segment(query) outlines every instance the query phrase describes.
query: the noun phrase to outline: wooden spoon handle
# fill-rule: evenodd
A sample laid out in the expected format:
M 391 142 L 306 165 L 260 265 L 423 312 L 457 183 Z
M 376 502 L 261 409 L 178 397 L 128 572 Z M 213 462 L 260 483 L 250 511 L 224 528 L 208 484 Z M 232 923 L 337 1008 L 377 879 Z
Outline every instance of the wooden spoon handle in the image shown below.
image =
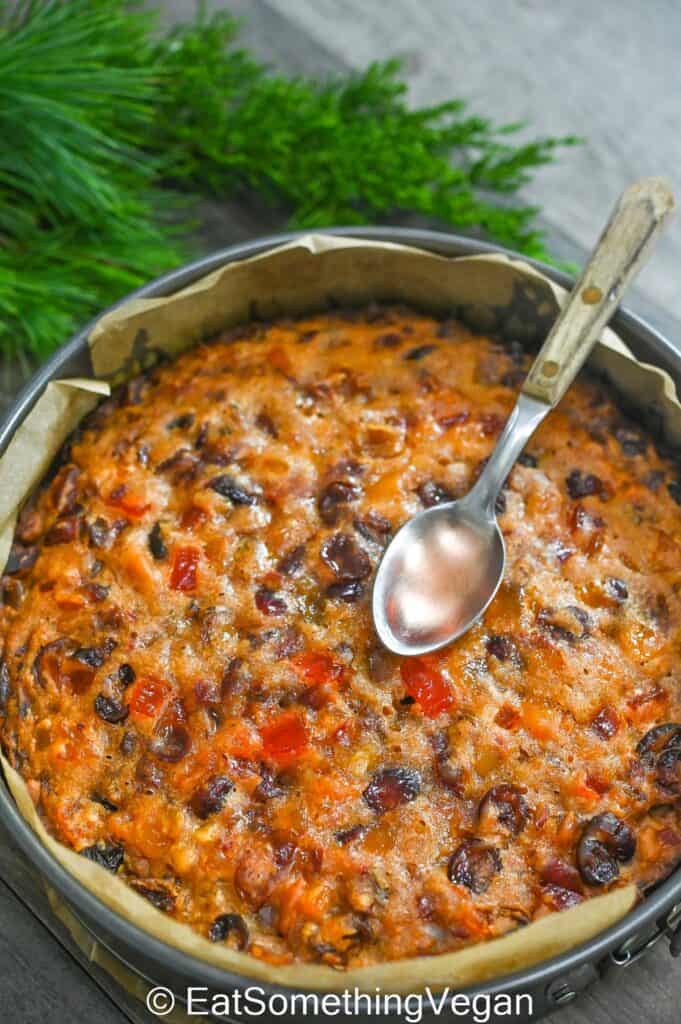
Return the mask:
M 645 178 L 628 187 L 621 196 L 578 282 L 565 304 L 527 376 L 521 392 L 554 407 L 572 382 L 616 308 L 626 288 L 646 261 L 666 221 L 674 208 L 674 198 L 670 187 L 662 178 Z

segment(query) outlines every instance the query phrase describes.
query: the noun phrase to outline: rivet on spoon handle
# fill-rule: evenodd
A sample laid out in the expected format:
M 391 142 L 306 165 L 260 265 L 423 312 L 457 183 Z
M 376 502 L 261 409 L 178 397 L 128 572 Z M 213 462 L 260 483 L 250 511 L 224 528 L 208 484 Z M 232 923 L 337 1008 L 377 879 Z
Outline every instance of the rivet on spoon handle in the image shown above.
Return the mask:
M 674 207 L 674 201 L 670 186 L 663 179 L 654 177 L 640 180 L 626 189 L 618 201 L 597 245 L 578 282 L 562 310 L 523 385 L 522 393 L 555 406 L 572 382 L 612 314 L 627 286 L 647 259 L 649 251 Z

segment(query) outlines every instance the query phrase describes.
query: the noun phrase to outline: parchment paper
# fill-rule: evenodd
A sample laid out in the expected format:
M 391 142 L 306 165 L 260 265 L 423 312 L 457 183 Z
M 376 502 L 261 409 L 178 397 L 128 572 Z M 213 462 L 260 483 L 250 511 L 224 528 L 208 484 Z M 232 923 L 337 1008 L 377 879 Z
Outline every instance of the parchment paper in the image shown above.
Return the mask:
M 88 338 L 97 379 L 52 382 L 14 438 L 0 464 L 0 565 L 6 561 L 18 509 L 42 476 L 58 448 L 99 395 L 108 393 L 109 383 L 128 378 L 155 361 L 160 353 L 173 354 L 232 325 L 251 319 L 302 313 L 340 304 L 361 305 L 374 300 L 399 301 L 462 319 L 478 331 L 498 333 L 536 347 L 541 343 L 564 297 L 564 291 L 521 261 L 498 255 L 451 260 L 409 247 L 312 235 L 263 255 L 229 265 L 165 299 L 134 300 L 101 319 Z M 296 987 L 333 991 L 355 986 L 372 993 L 379 984 L 385 992 L 404 993 L 446 985 L 461 986 L 512 972 L 560 954 L 592 937 L 622 917 L 637 901 L 635 886 L 623 887 L 556 915 L 552 914 L 506 936 L 452 953 L 342 971 L 311 963 L 276 967 L 207 940 L 157 910 L 122 881 L 57 842 L 45 831 L 22 779 L 0 755 L 6 780 L 22 814 L 57 860 L 106 905 L 162 941 L 207 962 L 257 980 Z M 681 445 L 681 409 L 672 380 L 661 370 L 638 362 L 612 330 L 605 331 L 590 363 L 606 374 L 628 403 L 655 420 L 670 443 Z

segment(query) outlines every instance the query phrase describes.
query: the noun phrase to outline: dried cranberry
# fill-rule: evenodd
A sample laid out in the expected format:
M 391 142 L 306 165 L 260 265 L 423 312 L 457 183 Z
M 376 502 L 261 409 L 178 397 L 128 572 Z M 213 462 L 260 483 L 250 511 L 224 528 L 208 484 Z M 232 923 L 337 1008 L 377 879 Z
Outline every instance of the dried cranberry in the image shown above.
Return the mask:
M 163 535 L 162 529 L 160 523 L 156 522 L 149 533 L 148 538 L 148 548 L 154 559 L 158 561 L 165 559 L 168 554 L 168 550 Z
M 596 715 L 592 720 L 591 727 L 601 739 L 610 739 L 617 731 L 619 727 L 619 719 L 614 709 L 609 706 L 604 706 Z
M 129 708 L 115 699 L 99 694 L 95 699 L 94 704 L 95 710 L 98 716 L 107 723 L 114 724 L 118 724 L 126 720 L 129 714 Z
M 580 874 L 586 884 L 594 886 L 608 885 L 619 876 L 619 864 L 628 862 L 633 858 L 636 847 L 636 838 L 630 827 L 609 811 L 595 816 L 587 825 L 582 834 L 577 847 L 577 862 Z
M 32 669 L 33 676 L 40 687 L 45 688 L 49 682 L 58 682 L 60 662 L 65 650 L 72 643 L 66 638 L 59 638 L 40 647 L 33 662 Z
M 404 355 L 404 359 L 410 361 L 418 361 L 420 360 L 434 351 L 437 350 L 438 346 L 434 344 L 426 344 L 414 348 L 410 350 Z
M 476 894 L 482 894 L 487 890 L 494 877 L 502 868 L 502 863 L 498 851 L 481 840 L 476 838 L 471 838 L 463 841 L 451 856 L 448 865 L 447 872 L 449 880 L 454 883 L 463 885 Z
M 81 855 L 109 871 L 115 873 L 120 869 L 124 859 L 124 848 L 117 844 L 102 842 L 84 849 L 80 851 Z
M 94 603 L 100 603 L 106 599 L 109 593 L 110 589 L 108 586 L 96 583 L 88 583 L 83 586 L 83 590 L 87 598 Z
M 433 480 L 423 482 L 418 488 L 417 492 L 420 499 L 425 508 L 429 508 L 441 504 L 450 502 L 454 500 L 455 496 L 452 491 L 443 484 Z
M 152 904 L 157 909 L 164 912 L 171 912 L 175 906 L 175 898 L 170 892 L 158 886 L 151 887 L 135 881 L 130 883 L 138 894 L 142 896 Z
M 354 580 L 348 581 L 341 581 L 330 585 L 325 589 L 325 596 L 331 600 L 339 600 L 348 603 L 355 603 L 363 597 L 365 590 L 364 586 L 360 581 Z
M 581 878 L 576 868 L 564 861 L 557 858 L 554 858 L 544 865 L 540 873 L 540 880 L 543 885 L 552 886 L 580 893 L 582 892 Z
M 225 941 L 232 933 L 235 937 L 238 950 L 244 950 L 248 946 L 249 940 L 249 933 L 248 928 L 242 916 L 235 913 L 222 914 L 214 920 L 210 927 L 208 935 L 211 942 L 218 942 Z
M 421 776 L 415 769 L 403 766 L 382 769 L 374 773 L 368 785 L 363 792 L 363 798 L 370 808 L 380 814 L 390 811 L 403 804 L 412 801 L 419 795 L 421 788 Z
M 514 835 L 523 830 L 530 816 L 530 809 L 521 791 L 517 786 L 510 784 L 499 784 L 488 791 L 480 802 L 478 813 L 479 819 L 486 823 L 498 823 Z
M 323 542 L 321 549 L 321 555 L 322 559 L 335 575 L 341 580 L 346 581 L 363 579 L 371 573 L 371 564 L 367 555 L 357 544 L 349 534 L 337 533 Z
M 257 501 L 257 496 L 247 491 L 242 487 L 231 477 L 222 473 L 209 481 L 208 486 L 221 496 L 230 500 L 234 505 L 241 506 L 253 506 Z
M 8 575 L 21 575 L 27 573 L 35 563 L 39 555 L 39 549 L 36 547 L 22 547 L 16 544 L 11 547 L 7 562 L 4 571 Z
M 305 554 L 305 545 L 301 544 L 294 548 L 284 555 L 277 565 L 277 571 L 283 575 L 288 576 L 296 575 L 302 566 Z
M 257 608 L 262 614 L 270 616 L 277 616 L 285 614 L 287 610 L 285 599 L 267 587 L 264 586 L 259 588 L 255 595 L 255 604 Z
M 219 812 L 222 808 L 227 796 L 234 790 L 234 784 L 231 779 L 223 775 L 211 777 L 205 784 L 195 791 L 190 801 L 190 808 L 196 816 L 203 820 Z
M 604 489 L 603 483 L 601 479 L 595 475 L 591 474 L 583 474 L 580 470 L 576 469 L 570 472 L 565 481 L 569 496 L 573 499 L 602 494 Z
M 341 506 L 357 501 L 361 495 L 361 490 L 358 485 L 349 481 L 338 480 L 330 482 L 320 493 L 317 504 L 320 517 L 325 524 L 331 526 L 336 525 L 340 517 L 342 510 Z

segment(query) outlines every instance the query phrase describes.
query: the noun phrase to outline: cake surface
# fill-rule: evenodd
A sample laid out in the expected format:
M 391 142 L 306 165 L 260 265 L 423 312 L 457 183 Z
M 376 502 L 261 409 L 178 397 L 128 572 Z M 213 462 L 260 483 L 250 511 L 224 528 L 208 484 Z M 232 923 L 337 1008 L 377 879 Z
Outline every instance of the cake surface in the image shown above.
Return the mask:
M 384 546 L 410 514 L 468 491 L 500 434 L 530 361 L 521 350 L 403 308 L 376 308 L 242 327 L 130 382 L 92 414 L 69 444 L 52 479 L 23 511 L 2 585 L 0 621 L 0 738 L 4 753 L 23 776 L 47 828 L 60 841 L 119 875 L 161 910 L 206 936 L 273 963 L 316 961 L 342 968 L 456 950 L 632 881 L 642 891 L 669 873 L 681 855 L 681 547 L 681 483 L 674 463 L 659 454 L 646 431 L 625 417 L 601 382 L 581 376 L 534 436 L 507 481 L 497 509 L 507 548 L 506 580 L 480 624 L 450 647 L 426 658 L 399 659 L 380 648 L 370 617 L 371 580 Z

